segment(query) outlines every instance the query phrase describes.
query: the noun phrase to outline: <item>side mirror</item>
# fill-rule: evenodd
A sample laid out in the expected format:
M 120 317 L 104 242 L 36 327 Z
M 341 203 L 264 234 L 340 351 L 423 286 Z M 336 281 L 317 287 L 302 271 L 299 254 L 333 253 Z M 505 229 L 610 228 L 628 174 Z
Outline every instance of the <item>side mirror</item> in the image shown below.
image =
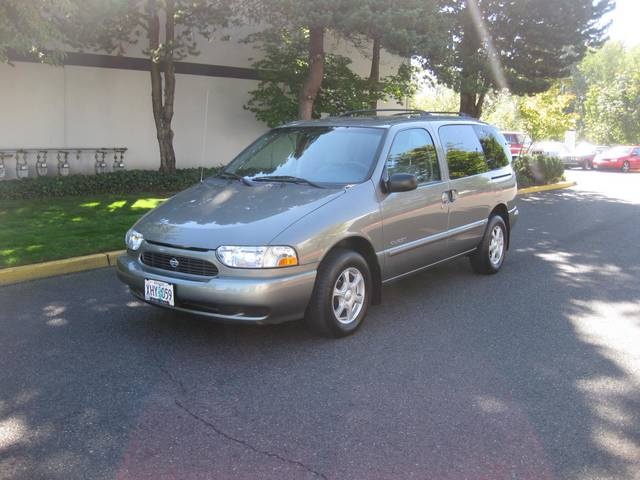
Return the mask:
M 411 191 L 416 189 L 418 185 L 417 179 L 415 175 L 406 173 L 395 173 L 390 176 L 386 183 L 386 188 L 388 193 L 399 192 Z

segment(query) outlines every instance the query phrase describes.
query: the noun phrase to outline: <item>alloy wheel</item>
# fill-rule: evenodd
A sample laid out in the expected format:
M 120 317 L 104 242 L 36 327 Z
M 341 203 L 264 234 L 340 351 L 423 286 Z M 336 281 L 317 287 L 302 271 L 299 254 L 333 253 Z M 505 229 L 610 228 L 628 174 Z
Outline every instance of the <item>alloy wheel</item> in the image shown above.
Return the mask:
M 492 265 L 496 266 L 499 265 L 502 259 L 504 251 L 504 234 L 503 230 L 500 225 L 495 225 L 491 233 L 491 238 L 489 246 L 489 259 Z
M 332 300 L 332 305 L 333 313 L 337 321 L 344 325 L 349 324 L 357 318 L 363 308 L 365 297 L 365 279 L 361 272 L 355 267 L 349 267 L 342 272 L 338 277 L 334 285 Z

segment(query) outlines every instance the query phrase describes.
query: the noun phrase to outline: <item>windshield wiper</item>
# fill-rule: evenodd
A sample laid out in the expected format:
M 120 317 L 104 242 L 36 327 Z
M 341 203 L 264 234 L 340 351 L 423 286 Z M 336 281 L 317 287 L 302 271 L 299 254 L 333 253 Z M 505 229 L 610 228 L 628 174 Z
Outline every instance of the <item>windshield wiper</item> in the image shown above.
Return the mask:
M 277 182 L 281 182 L 301 184 L 307 184 L 314 187 L 319 188 L 325 188 L 319 184 L 304 178 L 294 176 L 282 175 L 275 175 L 273 176 L 264 176 L 256 177 L 252 178 L 252 181 Z
M 221 171 L 217 176 L 217 177 L 222 178 L 231 178 L 239 180 L 244 184 L 248 186 L 253 186 L 254 184 L 251 180 L 246 177 L 238 175 L 238 174 L 231 172 L 225 171 Z

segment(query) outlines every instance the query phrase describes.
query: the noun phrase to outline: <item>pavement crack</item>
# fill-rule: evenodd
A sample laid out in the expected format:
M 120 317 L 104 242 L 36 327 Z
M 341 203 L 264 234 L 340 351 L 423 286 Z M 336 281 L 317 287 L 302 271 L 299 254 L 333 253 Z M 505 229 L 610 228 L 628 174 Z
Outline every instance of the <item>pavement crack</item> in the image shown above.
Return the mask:
M 185 395 L 187 394 L 187 390 L 182 381 L 178 378 L 174 376 L 172 372 L 162 365 L 163 364 L 158 363 L 157 365 L 160 370 L 165 374 L 174 385 L 176 385 L 182 394 Z
M 167 368 L 166 368 L 161 360 L 156 353 L 155 350 L 151 350 L 151 355 L 153 358 L 157 367 L 169 380 L 173 385 L 177 387 L 179 391 L 182 395 L 186 395 L 188 392 L 183 382 L 177 377 Z
M 220 436 L 230 441 L 243 446 L 248 449 L 256 453 L 280 460 L 282 462 L 297 466 L 302 468 L 316 476 L 325 480 L 328 480 L 328 477 L 322 473 L 315 470 L 309 466 L 299 461 L 290 459 L 269 451 L 258 448 L 244 440 L 236 438 L 222 430 L 211 422 L 195 413 L 189 409 L 176 399 L 175 402 L 176 405 L 190 416 L 212 430 Z

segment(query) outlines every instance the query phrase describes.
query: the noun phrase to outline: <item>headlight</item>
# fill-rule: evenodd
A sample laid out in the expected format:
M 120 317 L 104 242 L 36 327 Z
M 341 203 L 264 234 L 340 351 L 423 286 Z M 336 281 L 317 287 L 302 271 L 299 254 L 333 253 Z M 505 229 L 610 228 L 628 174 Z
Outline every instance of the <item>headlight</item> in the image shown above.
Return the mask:
M 142 234 L 132 229 L 130 229 L 127 233 L 125 237 L 125 242 L 128 249 L 135 251 L 139 249 L 141 244 L 144 239 Z
M 240 268 L 274 268 L 292 266 L 298 265 L 297 254 L 293 248 L 285 246 L 260 246 L 256 247 L 250 246 L 220 246 L 217 250 L 217 255 L 220 261 L 225 265 L 229 267 Z

